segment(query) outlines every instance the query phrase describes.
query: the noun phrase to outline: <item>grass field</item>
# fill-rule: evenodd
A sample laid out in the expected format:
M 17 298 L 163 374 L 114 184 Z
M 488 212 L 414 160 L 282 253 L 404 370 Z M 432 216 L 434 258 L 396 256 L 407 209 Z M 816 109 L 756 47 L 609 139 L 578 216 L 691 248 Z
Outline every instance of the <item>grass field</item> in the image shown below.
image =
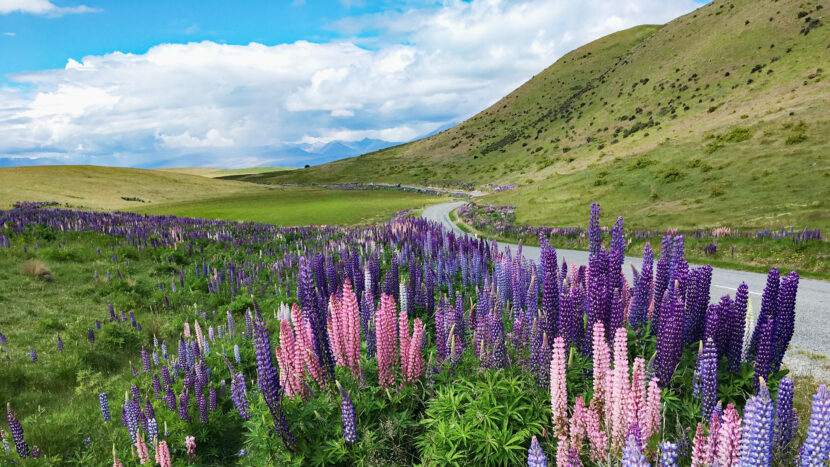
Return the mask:
M 193 217 L 262 222 L 285 226 L 302 225 L 320 225 L 351 224 L 381 220 L 398 211 L 444 201 L 444 198 L 392 191 L 341 190 L 295 187 L 275 187 L 263 192 L 216 197 L 150 206 L 141 206 L 134 211 L 148 214 L 161 214 Z
M 170 172 L 201 176 L 211 178 L 218 178 L 232 176 L 277 172 L 291 170 L 295 169 L 291 167 L 271 166 L 256 167 L 233 169 L 202 167 L 157 168 L 153 170 L 164 172 Z
M 268 188 L 252 184 L 225 180 L 214 180 L 199 176 L 169 172 L 128 168 L 91 166 L 32 166 L 30 167 L 0 168 L 0 209 L 10 208 L 16 201 L 55 201 L 66 207 L 78 209 L 107 210 L 121 210 L 142 206 L 214 196 L 245 193 L 268 193 Z M 128 201 L 121 197 L 138 198 L 142 201 Z
M 765 227 L 830 228 L 830 120 L 827 113 L 830 94 L 826 68 L 830 26 L 812 20 L 826 15 L 821 2 L 799 1 L 716 0 L 663 26 L 648 25 L 617 32 L 572 51 L 495 104 L 460 125 L 432 137 L 353 158 L 300 170 L 250 176 L 246 179 L 277 183 L 351 181 L 428 184 L 444 181 L 518 184 L 518 190 L 496 194 L 486 201 L 492 204 L 518 204 L 518 221 L 538 225 L 571 225 L 583 215 L 572 207 L 596 201 L 625 216 L 627 224 L 635 228 Z

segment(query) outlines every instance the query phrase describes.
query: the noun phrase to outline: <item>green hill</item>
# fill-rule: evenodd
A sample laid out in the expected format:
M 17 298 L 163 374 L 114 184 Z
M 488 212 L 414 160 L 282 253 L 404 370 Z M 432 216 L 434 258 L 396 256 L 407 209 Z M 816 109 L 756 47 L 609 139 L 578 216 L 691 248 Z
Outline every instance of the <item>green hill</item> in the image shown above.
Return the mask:
M 825 2 L 797 0 L 718 0 L 663 26 L 641 26 L 612 34 L 569 53 L 509 95 L 466 122 L 432 137 L 349 159 L 300 170 L 239 177 L 245 180 L 272 183 L 346 182 L 359 181 L 429 184 L 446 182 L 515 183 L 519 189 L 485 197 L 486 202 L 518 205 L 518 222 L 569 226 L 583 221 L 586 204 L 601 201 L 606 212 L 621 213 L 633 227 L 695 227 L 721 225 L 752 227 L 791 225 L 830 229 L 830 85 L 825 78 L 830 71 L 830 29 L 823 18 Z
M 55 201 L 71 207 L 99 210 L 128 209 L 143 206 L 236 194 L 252 194 L 268 192 L 269 188 L 241 182 L 209 179 L 201 176 L 162 171 L 113 167 L 89 166 L 40 166 L 0 168 L 0 209 L 8 208 L 17 201 Z M 121 197 L 137 198 L 142 201 L 126 200 Z
M 246 175 L 289 170 L 293 170 L 293 167 L 269 166 L 254 167 L 233 169 L 202 167 L 185 167 L 161 168 L 153 169 L 158 171 L 180 173 L 192 175 L 197 175 L 210 178 L 219 178 L 237 175 Z

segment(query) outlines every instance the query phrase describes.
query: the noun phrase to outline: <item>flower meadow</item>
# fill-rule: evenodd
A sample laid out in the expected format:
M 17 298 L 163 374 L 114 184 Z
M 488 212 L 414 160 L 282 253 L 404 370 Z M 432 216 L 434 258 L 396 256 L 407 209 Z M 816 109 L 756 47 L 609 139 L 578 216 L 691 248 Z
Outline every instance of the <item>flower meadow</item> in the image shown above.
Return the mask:
M 90 257 L 107 267 L 87 275 L 89 310 L 39 348 L 10 329 L 0 329 L 0 387 L 8 402 L 0 458 L 8 464 L 154 465 L 557 465 L 692 466 L 826 465 L 830 451 L 830 394 L 823 383 L 814 395 L 811 414 L 797 414 L 793 407 L 794 385 L 782 363 L 794 329 L 799 274 L 770 269 L 758 316 L 752 316 L 748 286 L 737 283 L 734 295 L 711 296 L 711 267 L 688 265 L 683 235 L 664 235 L 656 246 L 645 242 L 643 267 L 629 281 L 622 272 L 626 246 L 622 216 L 616 219 L 603 242 L 599 204 L 593 204 L 589 220 L 590 262 L 586 265 L 568 264 L 542 234 L 540 261 L 525 260 L 520 249 L 500 251 L 494 242 L 453 234 L 426 220 L 402 216 L 385 223 L 352 227 L 291 227 L 134 214 L 83 212 L 27 206 L 0 212 L 0 255 L 22 259 L 45 257 L 64 264 Z M 52 415 L 12 391 L 30 378 L 56 378 L 66 372 L 79 377 L 68 409 Z M 56 326 L 47 322 L 39 332 L 51 332 Z

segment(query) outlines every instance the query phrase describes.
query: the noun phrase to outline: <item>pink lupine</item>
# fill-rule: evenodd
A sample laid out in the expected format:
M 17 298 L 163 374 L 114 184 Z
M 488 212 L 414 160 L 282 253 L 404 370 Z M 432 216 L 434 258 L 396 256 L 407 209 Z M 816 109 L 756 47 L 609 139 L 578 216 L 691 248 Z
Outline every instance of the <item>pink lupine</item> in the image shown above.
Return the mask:
M 409 339 L 409 346 L 407 358 L 407 369 L 405 378 L 407 382 L 414 382 L 424 375 L 425 367 L 423 356 L 421 352 L 421 347 L 425 330 L 424 325 L 419 318 L 415 318 L 413 326 L 413 334 L 411 339 Z
M 162 467 L 172 467 L 172 463 L 167 442 L 165 441 L 159 441 L 156 448 L 155 457 L 156 462 Z
M 587 434 L 590 444 L 590 457 L 595 462 L 599 462 L 605 459 L 608 453 L 608 438 L 606 432 L 600 429 L 600 415 L 592 400 L 589 406 L 585 412 L 585 425 Z
M 148 448 L 146 443 L 141 435 L 141 431 L 139 431 L 138 434 L 136 446 L 137 451 L 137 455 L 139 459 L 139 463 L 143 465 L 150 460 Z
M 192 464 L 195 459 L 195 454 L 196 447 L 195 436 L 186 436 L 186 451 L 189 458 L 188 464 Z
M 559 435 L 557 444 L 556 465 L 558 467 L 569 467 L 569 461 L 570 447 L 568 441 L 568 437 L 565 435 Z
M 594 377 L 593 382 L 593 401 L 602 421 L 604 417 L 605 411 L 608 404 L 608 389 L 606 380 L 607 376 L 610 372 L 610 352 L 605 337 L 605 330 L 602 322 L 596 322 L 593 328 L 593 373 Z
M 691 467 L 706 467 L 706 451 L 707 437 L 705 437 L 702 423 L 698 423 L 696 433 L 693 441 L 692 450 Z
M 335 360 L 337 366 L 347 366 L 343 344 L 341 340 L 342 320 L 340 309 L 340 304 L 335 295 L 331 294 L 329 301 L 329 312 L 327 321 L 327 325 L 330 344 Z
M 113 451 L 112 449 L 113 457 L 113 467 L 124 467 L 123 463 L 118 459 L 116 452 L 115 446 L 113 443 Z
M 610 392 L 609 402 L 610 408 L 607 412 L 610 423 L 606 422 L 606 426 L 610 427 L 611 440 L 615 451 L 621 450 L 624 444 L 628 427 L 627 418 L 627 408 L 630 404 L 627 346 L 627 334 L 626 329 L 621 327 L 616 330 L 614 341 L 614 367 L 611 373 Z
M 719 439 L 718 434 L 721 424 L 721 419 L 717 411 L 713 411 L 708 433 L 705 454 L 705 459 L 706 465 L 713 465 L 719 449 L 718 442 Z
M 278 364 L 280 368 L 280 379 L 287 396 L 291 397 L 295 395 L 299 395 L 303 398 L 306 394 L 306 387 L 304 382 L 305 374 L 305 357 L 299 354 L 295 334 L 290 325 L 289 321 L 286 319 L 280 321 L 280 345 L 275 348 L 275 352 Z
M 569 432 L 571 449 L 580 452 L 584 441 L 587 435 L 586 420 L 586 409 L 584 401 L 582 397 L 576 397 L 576 399 L 569 425 Z
M 375 322 L 377 341 L 377 357 L 379 376 L 379 383 L 381 387 L 391 386 L 394 382 L 392 371 L 392 367 L 396 362 L 398 356 L 397 339 L 395 326 L 396 322 L 396 305 L 393 297 L 385 293 L 381 295 L 381 304 L 375 315 Z
M 342 291 L 341 308 L 343 315 L 343 319 L 345 338 L 345 356 L 349 367 L 355 376 L 360 375 L 360 312 L 358 302 L 352 288 L 351 281 L 347 278 L 344 283 Z
M 408 380 L 409 370 L 409 350 L 410 346 L 409 321 L 407 313 L 405 309 L 401 308 L 398 318 L 398 326 L 399 348 L 401 364 L 401 372 Z
M 642 435 L 644 441 L 649 439 L 655 434 L 660 432 L 661 426 L 661 393 L 656 376 L 650 381 L 648 386 L 646 406 L 644 412 L 640 417 L 642 421 Z
M 567 404 L 567 394 L 565 368 L 566 363 L 565 350 L 565 345 L 562 336 L 554 338 L 552 357 L 550 363 L 550 379 L 551 405 L 553 421 L 557 436 L 566 436 L 568 427 Z
M 312 330 L 301 309 L 297 303 L 294 303 L 292 307 L 292 322 L 294 326 L 295 332 L 297 360 L 296 365 L 306 367 L 310 375 L 321 387 L 325 385 L 322 368 L 312 345 Z M 299 358 L 304 355 L 304 362 Z
M 737 466 L 739 461 L 740 455 L 742 431 L 741 419 L 734 405 L 731 402 L 724 411 L 723 419 L 717 434 L 718 440 L 717 461 L 719 467 L 730 467 Z
M 639 428 L 641 436 L 643 435 L 644 417 L 646 410 L 646 401 L 645 370 L 645 362 L 643 358 L 637 357 L 634 361 L 632 366 L 629 404 L 627 417 L 629 427 L 635 425 Z M 647 437 L 642 438 L 647 440 Z

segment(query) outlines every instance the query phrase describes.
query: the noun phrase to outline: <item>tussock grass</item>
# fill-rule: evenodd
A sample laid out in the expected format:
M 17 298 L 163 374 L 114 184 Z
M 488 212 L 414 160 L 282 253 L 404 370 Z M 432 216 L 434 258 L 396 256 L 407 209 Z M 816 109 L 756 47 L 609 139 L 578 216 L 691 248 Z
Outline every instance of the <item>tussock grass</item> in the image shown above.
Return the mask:
M 45 263 L 37 260 L 29 260 L 24 262 L 21 268 L 21 274 L 46 282 L 51 282 L 54 278 L 52 272 Z

